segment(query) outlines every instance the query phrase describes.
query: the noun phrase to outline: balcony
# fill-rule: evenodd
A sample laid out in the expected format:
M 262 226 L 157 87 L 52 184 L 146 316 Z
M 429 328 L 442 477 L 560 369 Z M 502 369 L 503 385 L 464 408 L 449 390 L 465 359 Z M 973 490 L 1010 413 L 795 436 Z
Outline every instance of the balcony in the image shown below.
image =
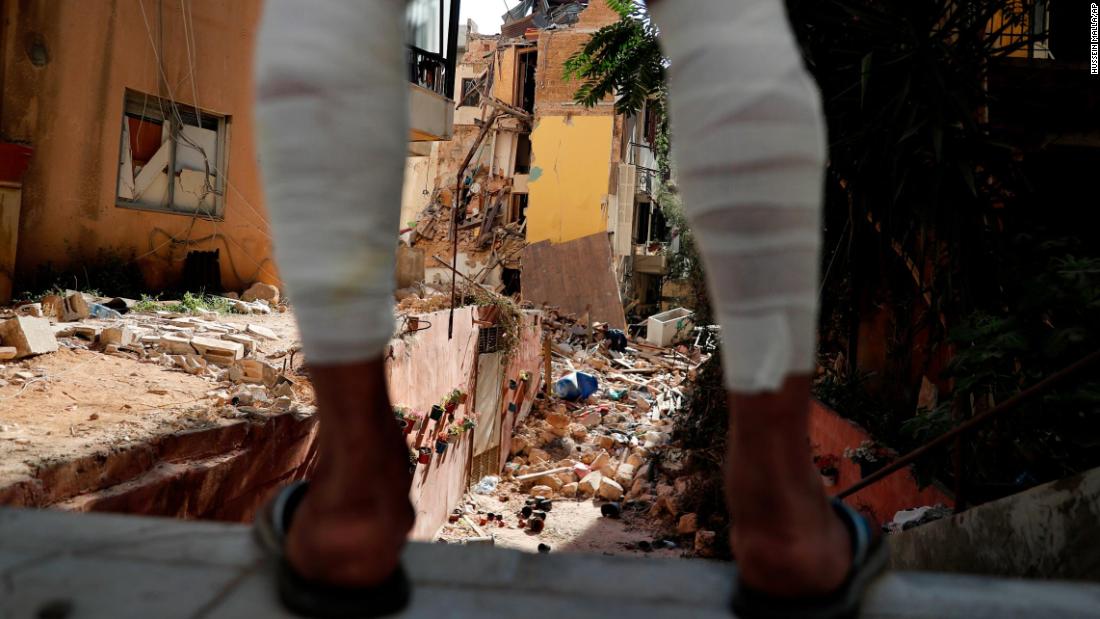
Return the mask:
M 410 154 L 425 154 L 427 142 L 449 140 L 453 134 L 454 104 L 454 80 L 457 51 L 459 0 L 414 0 L 407 5 L 408 44 L 406 50 L 406 72 L 409 83 L 410 129 Z

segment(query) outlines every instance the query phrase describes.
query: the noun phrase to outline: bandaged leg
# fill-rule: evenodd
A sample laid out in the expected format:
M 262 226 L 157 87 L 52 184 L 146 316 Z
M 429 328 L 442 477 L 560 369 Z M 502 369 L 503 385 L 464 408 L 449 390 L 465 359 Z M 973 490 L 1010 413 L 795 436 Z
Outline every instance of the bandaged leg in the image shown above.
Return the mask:
M 650 6 L 664 50 L 670 60 L 670 95 L 673 153 L 685 210 L 702 250 L 711 296 L 723 334 L 723 361 L 727 389 L 739 393 L 777 391 L 789 375 L 810 373 L 814 367 L 821 206 L 826 143 L 818 90 L 803 66 L 781 0 L 729 0 L 698 2 L 663 0 Z
M 295 305 L 306 355 L 313 364 L 343 363 L 379 357 L 394 330 L 393 277 L 404 162 L 408 139 L 404 40 L 404 2 L 400 0 L 332 0 L 306 3 L 295 0 L 268 0 L 265 4 L 257 55 L 257 125 L 266 198 L 281 275 Z

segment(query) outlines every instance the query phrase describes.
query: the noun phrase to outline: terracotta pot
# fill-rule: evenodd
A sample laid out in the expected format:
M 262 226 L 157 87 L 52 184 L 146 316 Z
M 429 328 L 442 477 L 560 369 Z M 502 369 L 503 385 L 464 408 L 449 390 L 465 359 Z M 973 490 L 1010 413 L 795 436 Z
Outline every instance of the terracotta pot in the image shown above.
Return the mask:
M 835 469 L 821 469 L 819 472 L 823 482 L 824 486 L 829 487 L 835 486 L 838 480 L 839 472 Z
M 457 407 L 457 403 L 453 402 L 449 402 L 444 405 L 445 412 L 449 414 L 454 412 Z
M 433 405 L 430 414 L 430 418 L 435 421 L 439 421 L 442 417 L 444 413 L 444 409 L 438 405 Z
M 415 423 L 411 420 L 407 419 L 402 421 L 404 421 L 404 425 L 402 429 L 403 435 L 407 436 L 413 431 Z
M 418 330 L 419 326 L 419 321 L 418 317 L 412 316 L 408 316 L 406 320 L 407 329 L 409 332 Z
M 427 447 L 423 447 L 419 449 L 418 462 L 421 464 L 429 464 L 431 460 L 431 449 Z

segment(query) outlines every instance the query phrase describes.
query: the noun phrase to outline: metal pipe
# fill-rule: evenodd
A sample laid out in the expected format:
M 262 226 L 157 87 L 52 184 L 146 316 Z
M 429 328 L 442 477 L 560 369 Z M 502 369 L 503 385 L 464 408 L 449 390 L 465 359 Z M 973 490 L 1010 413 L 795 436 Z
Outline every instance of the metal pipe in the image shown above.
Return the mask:
M 956 437 L 985 424 L 991 419 L 1016 408 L 1039 395 L 1045 394 L 1056 386 L 1078 375 L 1100 360 L 1100 349 L 1042 380 L 991 409 L 972 418 L 949 431 L 917 448 L 876 472 L 837 494 L 837 498 L 845 498 L 879 481 L 889 475 L 912 463 L 927 452 L 948 442 Z

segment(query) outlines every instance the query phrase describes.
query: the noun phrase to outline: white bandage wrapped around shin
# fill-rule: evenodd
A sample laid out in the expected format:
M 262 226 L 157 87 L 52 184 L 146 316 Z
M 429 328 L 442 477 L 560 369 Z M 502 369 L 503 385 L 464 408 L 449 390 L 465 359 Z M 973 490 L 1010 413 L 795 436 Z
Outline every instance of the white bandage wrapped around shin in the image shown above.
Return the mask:
M 723 333 L 723 358 L 726 387 L 735 392 L 754 393 L 777 390 L 789 375 L 811 373 L 815 364 L 815 332 L 820 242 L 820 222 L 826 142 L 818 89 L 803 66 L 781 0 L 717 0 L 693 2 L 663 0 L 650 7 L 666 54 L 670 59 L 670 97 L 673 153 L 685 209 L 703 253 L 710 292 Z
M 394 329 L 393 276 L 404 163 L 408 140 L 404 41 L 404 3 L 400 0 L 329 0 L 322 2 L 267 0 L 260 30 L 256 66 L 257 97 L 256 114 L 266 201 L 275 238 L 278 263 L 298 316 L 303 343 L 311 363 L 328 364 L 379 358 Z

